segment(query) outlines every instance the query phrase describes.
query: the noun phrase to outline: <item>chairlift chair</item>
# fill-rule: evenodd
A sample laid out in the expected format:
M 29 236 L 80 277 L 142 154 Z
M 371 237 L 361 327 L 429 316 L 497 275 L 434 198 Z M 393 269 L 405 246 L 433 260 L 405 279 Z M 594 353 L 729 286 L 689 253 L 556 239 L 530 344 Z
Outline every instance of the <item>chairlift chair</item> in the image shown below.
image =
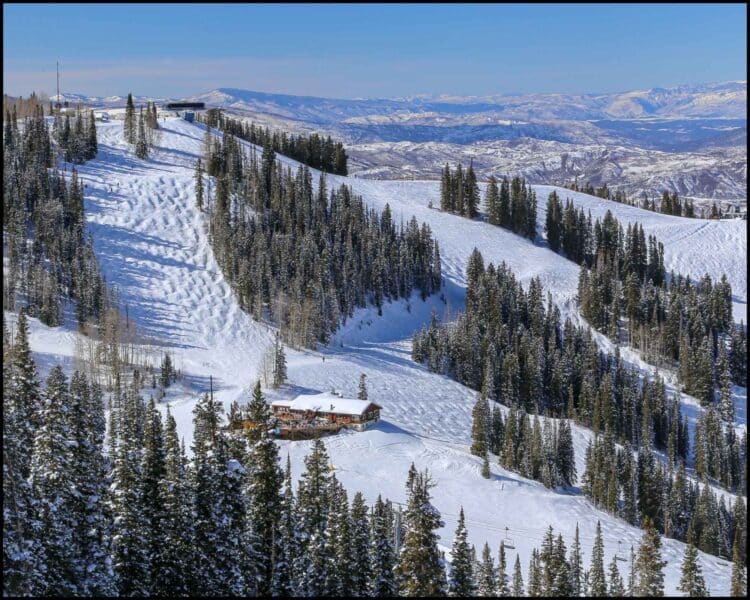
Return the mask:
M 616 552 L 614 557 L 616 561 L 627 562 L 627 557 L 626 559 L 623 555 L 622 548 L 622 543 L 619 539 L 618 542 L 618 547 L 617 552 Z
M 505 548 L 508 549 L 515 549 L 515 544 L 513 539 L 508 536 L 509 527 L 505 526 L 506 534 L 502 542 Z

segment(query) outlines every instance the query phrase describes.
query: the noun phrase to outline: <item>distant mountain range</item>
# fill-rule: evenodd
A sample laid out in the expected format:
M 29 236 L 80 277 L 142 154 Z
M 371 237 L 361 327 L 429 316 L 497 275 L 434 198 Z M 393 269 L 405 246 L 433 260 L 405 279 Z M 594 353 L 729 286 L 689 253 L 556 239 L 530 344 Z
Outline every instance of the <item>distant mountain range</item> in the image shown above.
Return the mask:
M 445 162 L 473 160 L 480 176 L 521 174 L 534 183 L 564 183 L 575 179 L 622 189 L 632 195 L 660 195 L 664 189 L 686 196 L 746 202 L 747 178 L 747 81 L 735 81 L 604 94 L 543 94 L 476 96 L 424 96 L 384 99 L 339 99 L 266 93 L 232 88 L 220 88 L 183 99 L 202 102 L 264 125 L 296 133 L 320 132 L 345 141 L 350 157 L 350 170 L 366 177 L 385 178 L 435 177 Z M 65 100 L 99 106 L 124 106 L 126 96 L 93 97 L 66 93 Z M 133 96 L 136 104 L 167 99 Z
M 509 119 L 538 120 L 560 119 L 567 120 L 665 118 L 746 118 L 747 81 L 738 81 L 690 86 L 683 86 L 607 94 L 540 94 L 485 96 L 458 96 L 414 97 L 399 99 L 373 99 L 351 100 L 275 94 L 230 88 L 221 88 L 191 97 L 191 99 L 222 107 L 272 114 L 281 117 L 324 123 L 331 123 L 353 118 L 430 112 L 457 115 L 488 113 Z

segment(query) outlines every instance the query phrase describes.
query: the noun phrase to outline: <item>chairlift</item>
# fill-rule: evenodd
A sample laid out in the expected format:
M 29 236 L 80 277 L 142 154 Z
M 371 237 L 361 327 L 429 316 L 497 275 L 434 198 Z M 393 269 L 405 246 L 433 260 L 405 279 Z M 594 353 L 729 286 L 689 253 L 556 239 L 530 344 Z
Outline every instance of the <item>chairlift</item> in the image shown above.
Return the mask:
M 623 556 L 622 547 L 622 543 L 619 539 L 618 542 L 618 548 L 616 553 L 615 554 L 614 558 L 616 561 L 627 562 L 628 559 Z
M 505 548 L 508 549 L 515 549 L 515 544 L 513 539 L 508 536 L 508 533 L 509 529 L 506 525 L 505 528 L 506 534 L 502 542 Z

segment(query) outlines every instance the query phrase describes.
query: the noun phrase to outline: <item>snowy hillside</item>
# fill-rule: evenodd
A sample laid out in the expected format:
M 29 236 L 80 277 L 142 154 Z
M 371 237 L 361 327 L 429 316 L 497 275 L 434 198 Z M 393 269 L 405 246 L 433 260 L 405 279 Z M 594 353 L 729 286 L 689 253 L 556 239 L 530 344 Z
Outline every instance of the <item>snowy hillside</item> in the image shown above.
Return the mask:
M 594 508 L 580 495 L 558 493 L 492 464 L 492 480 L 480 477 L 481 461 L 467 452 L 475 392 L 410 361 L 410 333 L 429 320 L 433 307 L 441 314 L 462 308 L 466 260 L 476 246 L 487 261 L 508 263 L 524 286 L 537 275 L 563 309 L 572 311 L 579 267 L 540 244 L 534 244 L 500 228 L 436 211 L 428 204 L 439 205 L 438 181 L 384 181 L 328 176 L 329 187 L 346 182 L 374 208 L 381 209 L 389 202 L 395 220 L 415 218 L 428 223 L 441 246 L 446 304 L 434 296 L 424 303 L 417 297 L 385 306 L 381 318 L 371 309 L 361 310 L 339 331 L 330 347 L 317 351 L 287 351 L 290 386 L 281 394 L 335 389 L 354 396 L 359 373 L 366 372 L 370 398 L 383 406 L 381 424 L 365 433 L 347 433 L 324 439 L 337 475 L 350 491 L 362 490 L 369 502 L 380 493 L 400 503 L 405 500 L 404 482 L 411 461 L 435 474 L 435 504 L 443 515 L 442 544 L 449 547 L 461 504 L 465 508 L 470 540 L 478 546 L 488 540 L 495 552 L 505 534 L 514 539 L 525 573 L 532 547 L 538 546 L 548 523 L 570 540 L 578 522 L 588 564 L 597 519 L 602 520 L 607 563 L 621 545 L 623 555 L 639 542 L 642 532 Z M 133 320 L 157 344 L 170 350 L 185 382 L 167 395 L 180 432 L 190 444 L 192 409 L 198 394 L 207 390 L 209 376 L 213 377 L 215 394 L 226 409 L 234 399 L 246 401 L 260 371 L 263 355 L 273 339 L 274 331 L 241 311 L 215 260 L 208 241 L 206 217 L 195 208 L 193 166 L 202 151 L 203 129 L 180 120 L 162 120 L 161 138 L 148 161 L 136 160 L 123 138 L 121 122 L 98 125 L 99 155 L 78 169 L 86 188 L 87 216 L 97 255 L 109 282 L 117 286 Z M 701 221 L 669 217 L 559 189 L 562 198 L 569 196 L 597 217 L 610 208 L 622 222 L 641 222 L 647 233 L 655 233 L 665 245 L 665 265 L 685 274 L 719 276 L 726 271 L 733 288 L 735 319 L 747 319 L 746 223 Z M 46 328 L 33 319 L 31 342 L 44 371 L 57 361 L 72 369 L 76 333 Z M 728 593 L 731 564 L 701 553 L 703 571 L 713 595 Z M 666 593 L 675 593 L 685 544 L 665 539 Z M 294 478 L 299 475 L 309 442 L 282 442 L 282 454 L 290 452 Z M 573 428 L 579 476 L 589 431 Z M 544 204 L 551 187 L 538 186 L 540 228 L 544 220 Z

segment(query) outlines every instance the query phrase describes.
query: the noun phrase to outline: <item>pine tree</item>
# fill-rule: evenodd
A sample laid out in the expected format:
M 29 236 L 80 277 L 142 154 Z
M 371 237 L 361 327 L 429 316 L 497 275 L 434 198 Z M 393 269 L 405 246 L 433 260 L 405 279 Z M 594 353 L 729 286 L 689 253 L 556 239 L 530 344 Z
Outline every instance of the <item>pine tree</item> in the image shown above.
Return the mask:
M 488 414 L 488 405 L 486 400 L 482 395 L 478 395 L 476 402 L 472 411 L 472 444 L 470 450 L 471 453 L 477 456 L 483 456 L 488 452 L 487 438 L 488 424 L 486 419 Z
M 563 485 L 568 486 L 574 485 L 577 476 L 572 436 L 570 426 L 566 420 L 562 420 L 559 426 L 556 449 L 555 453 L 557 470 Z
M 552 582 L 552 594 L 559 597 L 568 597 L 572 595 L 571 577 L 569 565 L 566 559 L 566 549 L 564 541 L 561 534 L 558 534 L 555 545 L 554 558 L 554 578 Z
M 664 578 L 663 569 L 667 562 L 662 560 L 660 550 L 660 536 L 651 519 L 646 517 L 643 524 L 645 531 L 638 552 L 637 560 L 635 564 L 636 576 L 635 595 L 642 596 L 663 596 L 664 592 L 663 580 Z
M 226 441 L 219 429 L 221 410 L 219 404 L 208 394 L 204 394 L 194 408 L 193 467 L 192 472 L 194 495 L 196 565 L 195 578 L 203 595 L 241 595 L 248 592 L 245 578 L 253 574 L 246 565 L 243 537 L 246 530 L 244 520 L 246 514 L 241 487 L 242 477 L 244 470 L 237 460 L 228 458 Z
M 499 192 L 496 178 L 492 175 L 489 179 L 486 192 L 485 203 L 485 208 L 488 218 L 488 222 L 494 225 L 499 225 Z
M 353 582 L 353 563 L 351 529 L 351 519 L 346 491 L 343 486 L 333 475 L 331 482 L 331 487 L 329 493 L 330 503 L 328 517 L 328 524 L 325 531 L 325 554 L 324 573 L 325 577 L 324 594 L 328 596 L 334 596 L 347 597 L 352 596 Z
M 87 139 L 87 149 L 86 158 L 87 160 L 95 158 L 98 152 L 98 146 L 95 119 L 93 110 L 90 110 Z
M 731 589 L 730 594 L 734 597 L 745 597 L 747 593 L 746 567 L 742 558 L 740 545 L 736 538 L 733 548 L 733 563 L 731 581 Z
M 735 416 L 735 409 L 732 394 L 731 374 L 729 364 L 722 344 L 720 348 L 719 362 L 717 366 L 720 376 L 720 399 L 719 406 L 722 419 L 728 423 L 733 423 Z
M 283 346 L 277 333 L 275 341 L 274 355 L 273 384 L 274 388 L 278 388 L 286 382 L 287 378 L 287 372 L 286 359 Z
M 327 563 L 325 547 L 325 532 L 328 520 L 331 475 L 328 466 L 328 456 L 324 444 L 319 438 L 313 442 L 312 452 L 305 458 L 305 471 L 302 475 L 298 485 L 298 504 L 301 547 L 298 556 L 298 564 L 294 566 L 298 574 L 298 588 L 295 594 L 314 596 L 324 594 L 326 587 L 325 569 Z
M 608 569 L 609 571 L 608 591 L 610 597 L 623 597 L 625 593 L 624 583 L 618 569 L 616 556 L 613 556 Z
M 486 451 L 483 456 L 483 460 L 482 464 L 481 473 L 482 477 L 486 479 L 491 479 L 491 474 L 488 455 Z
M 175 379 L 175 374 L 170 355 L 168 352 L 164 355 L 160 369 L 160 383 L 163 390 L 165 390 L 172 384 Z
M 258 592 L 262 595 L 268 595 L 271 589 L 273 570 L 274 540 L 281 516 L 281 489 L 283 477 L 279 464 L 278 447 L 268 432 L 271 428 L 271 414 L 264 397 L 258 380 L 255 386 L 252 399 L 247 408 L 248 421 L 252 424 L 247 430 L 249 448 L 245 470 L 245 494 L 247 505 L 248 527 L 246 543 L 252 546 L 256 560 L 254 571 L 257 575 Z
M 386 597 L 396 595 L 397 588 L 394 576 L 394 568 L 397 562 L 393 543 L 394 533 L 392 529 L 392 517 L 391 510 L 379 495 L 372 510 L 370 523 L 371 533 L 370 537 L 371 541 L 370 553 L 371 559 L 371 566 L 369 588 L 371 595 L 375 597 Z
M 507 565 L 504 541 L 503 543 L 501 540 L 499 551 L 497 579 L 497 595 L 501 597 L 506 597 L 510 595 L 510 591 L 508 587 Z
M 273 569 L 272 595 L 285 597 L 293 595 L 296 588 L 296 574 L 294 569 L 298 551 L 298 535 L 295 502 L 292 486 L 290 458 L 288 454 L 284 477 L 284 482 L 278 530 L 278 535 L 276 536 L 277 548 L 274 554 Z
M 21 441 L 28 426 L 21 411 L 21 404 L 16 397 L 17 389 L 12 384 L 10 359 L 8 355 L 7 332 L 3 318 L 3 525 L 3 596 L 18 596 L 39 595 L 43 587 L 43 558 L 40 541 L 33 533 L 41 530 L 33 510 L 33 500 L 31 486 L 22 471 L 29 468 L 28 446 L 22 446 Z
M 475 173 L 473 167 L 473 160 L 471 160 L 470 165 L 467 171 L 466 178 L 465 208 L 464 215 L 471 219 L 476 218 L 478 213 L 479 197 L 479 190 Z
M 165 517 L 160 488 L 165 476 L 165 454 L 162 424 L 160 414 L 156 409 L 153 398 L 149 402 L 144 430 L 144 442 L 140 482 L 140 493 L 142 505 L 142 517 L 145 522 L 144 542 L 149 562 L 152 566 L 151 573 L 151 589 L 155 587 L 154 579 L 157 575 L 157 571 L 154 567 L 154 561 L 165 554 L 164 525 Z
M 463 507 L 461 507 L 451 555 L 452 557 L 449 584 L 449 592 L 450 596 L 463 597 L 474 595 L 475 585 L 473 573 L 473 568 L 467 536 Z
M 148 143 L 146 137 L 143 110 L 141 109 L 138 119 L 137 134 L 135 141 L 135 154 L 138 158 L 143 160 L 147 158 L 149 153 Z
M 361 372 L 360 377 L 357 397 L 359 400 L 368 401 L 368 393 L 366 385 L 366 374 Z
M 537 549 L 533 549 L 530 560 L 528 579 L 528 587 L 527 594 L 531 597 L 538 597 L 543 595 L 544 590 L 544 586 L 541 569 L 539 563 L 539 553 Z
M 89 385 L 84 375 L 76 371 L 70 381 L 71 417 L 71 427 L 73 434 L 73 470 L 75 485 L 74 510 L 76 514 L 76 532 L 79 572 L 77 576 L 82 594 L 107 596 L 116 594 L 110 557 L 111 519 L 106 502 L 108 495 L 108 463 L 103 454 L 105 421 L 102 391 L 98 384 Z
M 477 575 L 477 595 L 481 597 L 490 597 L 497 595 L 497 581 L 495 575 L 495 569 L 489 545 L 485 543 L 482 553 L 482 560 Z
M 17 329 L 14 343 L 10 357 L 10 381 L 12 408 L 18 419 L 18 428 L 17 433 L 19 448 L 29 449 L 33 447 L 35 431 L 40 422 L 41 406 L 41 399 L 36 367 L 32 357 L 28 336 L 28 323 L 25 311 L 21 310 L 17 320 Z M 18 468 L 22 478 L 27 478 L 29 474 L 31 453 L 27 450 L 19 456 L 20 462 Z
M 607 595 L 606 578 L 604 568 L 604 548 L 600 521 L 598 521 L 596 531 L 594 545 L 592 551 L 592 557 L 591 566 L 589 572 L 589 591 L 592 596 L 599 597 Z
M 521 568 L 519 555 L 517 553 L 514 567 L 514 571 L 512 583 L 512 595 L 515 597 L 520 597 L 524 595 L 524 587 Z
M 193 582 L 191 578 L 195 562 L 195 555 L 192 506 L 193 504 L 192 491 L 187 480 L 186 458 L 181 451 L 175 420 L 167 406 L 164 434 L 164 476 L 159 482 L 159 497 L 163 510 L 161 522 L 162 545 L 158 554 L 153 557 L 153 569 L 152 594 L 160 596 L 174 595 L 178 597 L 188 595 L 192 589 L 198 589 L 198 582 Z
M 196 191 L 196 205 L 199 211 L 203 212 L 204 206 L 204 198 L 203 169 L 202 164 L 200 156 L 196 161 L 195 175 L 194 175 Z
M 571 546 L 569 560 L 571 580 L 571 591 L 573 596 L 579 596 L 581 591 L 581 582 L 583 569 L 582 564 L 582 553 L 581 549 L 578 523 L 576 523 L 576 530 L 573 544 Z
M 123 123 L 123 130 L 126 141 L 133 146 L 136 142 L 136 133 L 137 135 L 136 124 L 135 109 L 132 96 L 129 92 L 127 100 L 124 120 Z
M 440 559 L 437 543 L 438 537 L 435 530 L 444 525 L 438 512 L 430 502 L 430 489 L 434 486 L 428 472 L 415 474 L 411 485 L 407 485 L 409 496 L 405 517 L 405 533 L 396 572 L 400 594 L 407 596 L 444 596 L 446 592 L 445 571 Z
M 35 434 L 31 464 L 30 483 L 42 534 L 40 538 L 45 570 L 43 587 L 40 591 L 41 595 L 76 595 L 80 590 L 76 560 L 76 534 L 74 459 L 72 445 L 68 443 L 73 437 L 70 395 L 62 368 L 56 365 L 47 379 L 40 419 L 40 425 Z
M 144 415 L 142 398 L 137 394 L 137 390 L 131 387 L 122 396 L 117 416 L 116 441 L 113 469 L 113 492 L 112 497 L 113 529 L 112 560 L 119 595 L 148 595 L 150 587 L 151 557 L 148 551 L 147 536 L 148 524 L 143 506 L 141 486 L 142 470 L 141 451 L 143 445 Z
M 351 509 L 351 586 L 351 594 L 356 597 L 364 597 L 369 595 L 369 583 L 371 579 L 370 562 L 370 533 L 368 515 L 368 508 L 361 492 L 357 492 L 353 499 Z
M 698 559 L 697 550 L 692 542 L 692 536 L 689 536 L 682 565 L 680 582 L 677 589 L 685 593 L 689 597 L 704 597 L 708 595 L 701 569 Z

